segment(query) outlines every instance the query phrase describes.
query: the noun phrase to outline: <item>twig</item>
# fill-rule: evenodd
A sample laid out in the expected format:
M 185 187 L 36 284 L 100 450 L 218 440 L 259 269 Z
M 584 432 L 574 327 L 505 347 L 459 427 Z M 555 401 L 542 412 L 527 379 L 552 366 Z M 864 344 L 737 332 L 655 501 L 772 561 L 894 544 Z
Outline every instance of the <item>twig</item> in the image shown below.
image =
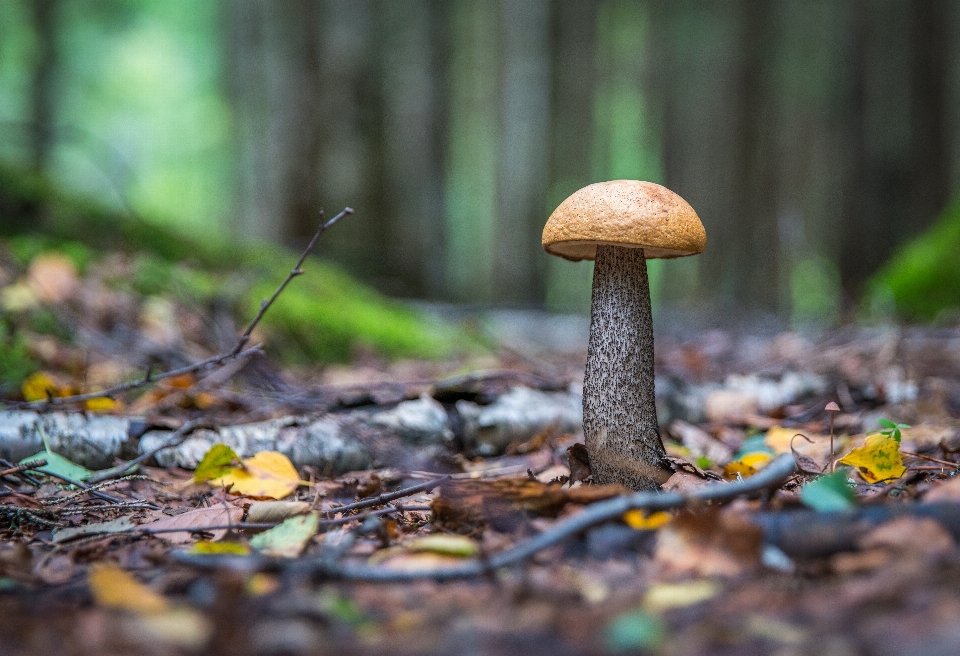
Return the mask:
M 30 469 L 36 469 L 47 465 L 47 461 L 44 459 L 38 459 L 19 464 L 0 471 L 0 476 L 19 474 Z
M 304 273 L 302 266 L 320 236 L 342 218 L 353 213 L 353 208 L 346 207 L 339 214 L 320 226 L 301 255 L 297 263 L 285 279 L 279 286 L 268 300 L 262 301 L 260 309 L 257 314 L 244 331 L 231 353 L 235 355 L 240 352 L 249 340 L 252 333 L 268 309 L 291 281 L 296 277 Z M 321 209 L 321 220 L 323 217 L 323 210 Z
M 783 454 L 754 476 L 736 482 L 707 485 L 688 494 L 670 493 L 640 492 L 596 503 L 577 515 L 557 523 L 551 528 L 532 538 L 482 560 L 476 559 L 454 567 L 405 571 L 336 562 L 332 562 L 323 555 L 294 562 L 289 565 L 291 574 L 306 576 L 313 574 L 328 578 L 377 582 L 401 582 L 417 580 L 434 580 L 439 581 L 483 576 L 494 570 L 519 564 L 542 550 L 555 546 L 591 527 L 620 517 L 631 509 L 662 510 L 681 507 L 692 501 L 722 501 L 776 487 L 794 473 L 797 464 L 791 454 Z M 287 564 L 265 558 L 253 560 L 248 557 L 241 558 L 174 552 L 171 557 L 181 563 L 203 568 L 233 567 L 247 571 L 259 569 L 282 568 Z
M 960 463 L 952 462 L 916 453 L 905 451 L 901 451 L 901 454 L 910 457 L 912 457 L 940 464 L 952 469 L 960 468 Z
M 235 346 L 229 350 L 193 364 L 159 374 L 153 375 L 149 366 L 142 378 L 113 386 L 104 390 L 76 395 L 57 397 L 49 395 L 47 399 L 27 402 L 8 404 L 14 408 L 32 407 L 41 408 L 65 405 L 105 397 L 111 398 L 117 394 L 169 378 L 199 371 L 209 366 L 218 366 L 230 361 L 262 351 L 262 344 L 246 348 L 253 331 L 259 323 L 268 309 L 293 278 L 304 273 L 302 266 L 321 234 L 345 216 L 354 213 L 348 206 L 336 216 L 320 226 L 298 260 L 297 264 L 269 299 L 262 301 L 258 312 L 239 338 Z
M 385 493 L 375 497 L 369 498 L 350 504 L 331 508 L 323 512 L 327 515 L 355 510 L 379 505 L 420 492 L 427 492 L 440 485 L 451 477 L 443 476 L 434 480 L 401 489 L 391 493 Z
M 156 534 L 180 532 L 197 533 L 221 530 L 260 530 L 273 528 L 279 525 L 282 521 L 276 522 L 246 523 L 218 524 L 214 525 L 191 527 L 171 527 L 152 529 L 149 525 L 134 527 L 125 532 L 151 535 Z M 355 521 L 360 521 L 372 517 L 398 512 L 411 512 L 429 510 L 428 506 L 397 506 L 374 511 L 360 515 L 328 520 L 320 520 L 318 524 L 319 528 L 339 526 Z

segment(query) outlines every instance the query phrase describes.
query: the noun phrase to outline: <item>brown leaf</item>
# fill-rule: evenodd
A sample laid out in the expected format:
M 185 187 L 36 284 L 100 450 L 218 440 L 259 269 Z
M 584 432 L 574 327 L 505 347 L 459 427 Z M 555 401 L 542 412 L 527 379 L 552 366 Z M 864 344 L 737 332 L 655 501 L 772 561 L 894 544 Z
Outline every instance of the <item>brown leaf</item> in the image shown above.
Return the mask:
M 200 529 L 207 526 L 222 526 L 240 522 L 244 511 L 239 507 L 218 505 L 211 507 L 193 510 L 177 515 L 139 526 L 153 532 L 160 529 L 182 528 L 184 531 L 158 533 L 156 536 L 177 544 L 194 542 L 194 537 L 190 531 Z M 222 538 L 226 533 L 226 529 L 217 529 L 208 532 L 213 535 L 214 541 Z

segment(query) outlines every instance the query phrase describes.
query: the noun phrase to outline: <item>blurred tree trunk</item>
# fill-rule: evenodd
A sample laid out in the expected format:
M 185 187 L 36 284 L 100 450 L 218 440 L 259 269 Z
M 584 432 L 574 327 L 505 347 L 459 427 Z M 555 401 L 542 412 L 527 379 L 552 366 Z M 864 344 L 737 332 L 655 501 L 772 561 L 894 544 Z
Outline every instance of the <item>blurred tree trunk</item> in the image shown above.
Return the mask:
M 543 298 L 542 279 L 540 275 L 539 238 L 545 216 L 543 205 L 547 187 L 550 83 L 549 66 L 549 6 L 546 0 L 500 0 L 500 19 L 502 63 L 500 97 L 500 138 L 497 187 L 496 265 L 493 278 L 497 302 L 532 304 Z
M 498 35 L 498 5 L 493 3 L 461 2 L 450 5 L 451 50 L 446 75 L 449 81 L 446 167 L 444 182 L 446 252 L 444 258 L 445 299 L 466 302 L 489 302 L 495 298 L 494 269 L 503 264 L 497 260 L 494 246 L 496 228 L 499 131 L 498 89 L 501 57 Z
M 36 42 L 36 52 L 31 81 L 30 153 L 32 169 L 43 174 L 48 172 L 54 141 L 56 98 L 55 71 L 57 60 L 58 23 L 57 18 L 59 0 L 30 0 L 31 15 Z
M 596 43 L 598 0 L 558 0 L 554 5 L 552 20 L 551 45 L 553 68 L 550 122 L 549 187 L 542 220 L 571 193 L 592 182 L 593 108 L 596 85 Z M 542 253 L 538 256 L 545 262 L 546 306 L 555 311 L 589 311 L 592 273 L 591 262 L 571 263 Z
M 317 99 L 320 94 L 319 26 L 321 5 L 311 0 L 227 0 L 228 88 L 235 107 L 239 154 L 239 195 L 238 230 L 243 236 L 282 241 L 307 232 L 307 226 L 316 222 L 319 205 L 317 178 L 321 117 L 317 110 Z
M 444 237 L 442 183 L 443 165 L 443 106 L 445 86 L 442 77 L 437 74 L 445 62 L 447 5 L 441 0 L 410 0 L 400 3 L 390 0 L 380 0 L 377 6 L 378 15 L 379 71 L 383 89 L 383 201 L 379 204 L 388 223 L 384 235 L 389 254 L 389 267 L 395 278 L 386 291 L 404 296 L 437 297 L 443 294 L 443 267 Z
M 920 0 L 904 4 L 889 0 L 858 0 L 851 26 L 852 71 L 849 110 L 851 181 L 847 214 L 842 224 L 841 275 L 847 299 L 858 299 L 865 283 L 903 241 L 931 225 L 950 198 L 950 141 L 947 129 L 948 32 L 950 4 L 939 0 Z

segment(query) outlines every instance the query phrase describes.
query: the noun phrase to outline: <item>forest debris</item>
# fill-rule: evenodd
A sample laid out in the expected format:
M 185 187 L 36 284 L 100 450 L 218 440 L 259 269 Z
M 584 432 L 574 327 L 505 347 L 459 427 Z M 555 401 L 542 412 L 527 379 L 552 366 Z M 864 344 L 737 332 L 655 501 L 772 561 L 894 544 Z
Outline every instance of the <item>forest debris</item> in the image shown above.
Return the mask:
M 287 457 L 275 451 L 262 451 L 249 458 L 242 459 L 242 467 L 236 467 L 219 478 L 210 481 L 210 485 L 227 487 L 234 494 L 259 498 L 266 497 L 280 499 L 292 493 L 300 483 L 299 474 Z
M 721 442 L 699 427 L 682 420 L 675 420 L 667 427 L 667 432 L 690 450 L 690 456 L 695 459 L 704 456 L 714 463 L 725 463 L 731 460 L 733 451 L 730 447 Z
M 955 540 L 960 541 L 960 504 L 948 503 L 919 503 L 914 504 L 866 506 L 839 512 L 797 511 L 775 512 L 764 512 L 753 515 L 752 520 L 764 530 L 764 541 L 779 548 L 791 557 L 800 558 L 824 557 L 842 551 L 850 551 L 858 548 L 859 540 L 876 526 L 898 517 L 928 517 L 935 520 L 947 530 Z
M 309 503 L 302 501 L 253 501 L 247 510 L 246 521 L 252 523 L 278 523 L 288 518 L 308 512 L 311 507 Z
M 887 435 L 878 433 L 866 437 L 863 445 L 855 448 L 844 457 L 837 461 L 837 465 L 845 465 L 854 467 L 863 479 L 868 483 L 874 483 L 896 479 L 902 476 L 907 471 L 903 465 L 899 450 L 900 442 Z
M 131 612 L 139 614 L 153 614 L 163 612 L 170 607 L 165 598 L 140 582 L 127 572 L 110 563 L 95 563 L 90 569 L 88 576 L 90 590 L 97 604 L 106 608 Z
M 484 406 L 465 400 L 456 401 L 456 409 L 463 422 L 465 440 L 478 454 L 487 456 L 502 453 L 512 443 L 521 443 L 530 440 L 547 426 L 556 425 L 556 430 L 561 433 L 576 433 L 582 426 L 582 401 L 580 396 L 566 392 L 549 392 L 518 386 L 511 388 L 490 405 Z
M 709 579 L 699 579 L 675 583 L 659 583 L 652 585 L 644 597 L 643 608 L 652 613 L 661 613 L 668 610 L 679 608 L 685 608 L 708 600 L 720 593 L 721 589 L 717 582 Z
M 675 574 L 692 574 L 702 576 L 735 576 L 759 567 L 761 562 L 763 531 L 739 511 L 719 511 L 715 508 L 700 511 L 680 513 L 672 522 L 659 531 L 654 558 L 658 564 Z
M 308 542 L 317 532 L 319 525 L 319 515 L 315 513 L 308 513 L 286 519 L 279 525 L 255 536 L 250 541 L 250 546 L 266 556 L 292 558 L 300 555 Z
M 626 494 L 630 490 L 618 485 L 565 488 L 559 483 L 544 483 L 526 478 L 478 480 L 465 479 L 444 481 L 440 489 L 440 495 L 435 498 L 432 505 L 435 520 L 448 530 L 469 533 L 486 524 L 504 532 L 512 531 L 524 516 L 530 514 L 540 516 L 555 517 L 567 503 L 590 504 Z
M 960 502 L 960 476 L 953 476 L 938 484 L 927 492 L 923 498 L 926 503 L 946 502 Z
M 177 544 L 191 543 L 194 539 L 191 530 L 209 526 L 224 526 L 239 523 L 244 511 L 239 507 L 228 505 L 218 505 L 192 510 L 139 526 L 146 533 L 153 533 L 170 542 Z M 226 534 L 227 528 L 205 531 L 211 534 L 211 541 L 217 541 Z M 183 531 L 167 532 L 171 529 L 183 529 Z
M 92 535 L 101 535 L 131 531 L 136 526 L 128 515 L 119 518 L 105 522 L 95 523 L 74 527 L 64 527 L 54 529 L 52 533 L 52 541 L 56 543 L 62 543 L 67 542 L 76 538 L 85 537 Z

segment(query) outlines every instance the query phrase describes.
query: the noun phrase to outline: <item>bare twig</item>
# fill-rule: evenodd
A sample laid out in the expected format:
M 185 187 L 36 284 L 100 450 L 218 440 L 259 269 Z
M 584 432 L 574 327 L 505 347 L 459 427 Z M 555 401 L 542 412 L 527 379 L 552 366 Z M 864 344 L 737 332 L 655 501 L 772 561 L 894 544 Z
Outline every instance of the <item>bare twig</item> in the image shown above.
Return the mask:
M 670 493 L 640 492 L 599 502 L 534 537 L 484 559 L 476 559 L 454 567 L 405 571 L 332 561 L 323 555 L 289 563 L 290 574 L 317 575 L 322 577 L 377 582 L 400 582 L 418 580 L 446 580 L 480 577 L 496 569 L 517 565 L 539 552 L 557 545 L 591 527 L 620 517 L 631 509 L 662 510 L 681 507 L 693 501 L 725 501 L 743 495 L 774 488 L 784 482 L 796 469 L 795 459 L 789 454 L 782 454 L 755 476 L 732 483 L 720 483 L 704 486 L 688 494 Z M 231 567 L 247 571 L 284 567 L 288 564 L 266 558 L 219 556 L 174 552 L 171 557 L 179 562 L 201 568 Z
M 427 492 L 440 485 L 444 482 L 449 479 L 449 476 L 443 476 L 434 480 L 401 489 L 394 492 L 382 494 L 376 497 L 361 500 L 354 503 L 342 506 L 330 508 L 323 513 L 327 515 L 346 512 L 379 505 L 420 492 Z
M 0 476 L 19 474 L 30 469 L 36 469 L 45 466 L 48 462 L 44 459 L 38 459 L 19 464 L 0 471 Z
M 169 378 L 199 371 L 212 366 L 220 366 L 227 362 L 262 351 L 262 345 L 257 345 L 247 348 L 252 333 L 269 308 L 293 278 L 304 273 L 302 265 L 322 233 L 345 216 L 354 213 L 348 206 L 336 216 L 320 226 L 301 255 L 296 265 L 269 299 L 262 301 L 258 312 L 240 336 L 234 347 L 227 351 L 195 363 L 156 375 L 152 374 L 152 367 L 148 367 L 142 378 L 113 386 L 104 390 L 76 395 L 57 397 L 48 394 L 48 399 L 19 403 L 8 404 L 14 408 L 32 407 L 41 409 L 53 406 L 60 406 L 105 397 L 111 398 L 118 394 Z

